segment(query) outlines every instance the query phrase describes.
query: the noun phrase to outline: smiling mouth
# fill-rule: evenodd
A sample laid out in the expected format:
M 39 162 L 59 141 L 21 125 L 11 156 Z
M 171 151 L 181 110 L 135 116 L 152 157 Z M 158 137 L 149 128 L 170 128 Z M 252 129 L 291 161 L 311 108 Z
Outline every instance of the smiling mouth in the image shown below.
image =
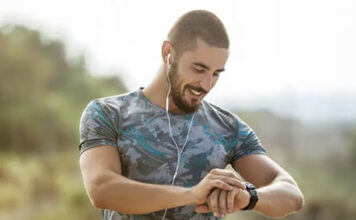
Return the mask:
M 199 96 L 204 93 L 202 91 L 198 91 L 194 89 L 190 88 L 189 89 L 191 92 L 192 93 L 197 96 Z

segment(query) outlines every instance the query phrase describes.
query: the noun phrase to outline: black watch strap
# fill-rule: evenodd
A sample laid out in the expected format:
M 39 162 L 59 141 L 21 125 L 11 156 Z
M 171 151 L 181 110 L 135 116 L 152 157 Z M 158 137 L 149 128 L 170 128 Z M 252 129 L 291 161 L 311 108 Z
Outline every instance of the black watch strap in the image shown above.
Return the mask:
M 258 200 L 258 197 L 257 192 L 254 185 L 248 182 L 245 183 L 246 187 L 246 188 L 249 193 L 251 197 L 250 198 L 249 204 L 244 208 L 241 210 L 252 210 L 255 206 Z

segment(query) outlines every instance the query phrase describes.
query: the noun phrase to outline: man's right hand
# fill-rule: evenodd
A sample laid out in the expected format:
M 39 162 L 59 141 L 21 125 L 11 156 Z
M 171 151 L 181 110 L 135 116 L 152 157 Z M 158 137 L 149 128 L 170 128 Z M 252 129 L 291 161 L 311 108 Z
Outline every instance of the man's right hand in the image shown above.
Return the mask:
M 247 206 L 250 199 L 250 195 L 246 189 L 236 188 L 238 187 L 233 187 L 234 189 L 230 191 L 220 190 L 222 189 L 215 188 L 209 196 L 206 204 L 202 205 L 198 205 L 195 209 L 197 213 L 202 213 L 213 212 L 215 217 L 224 217 L 228 214 L 233 213 Z
M 216 169 L 218 168 L 211 170 L 197 185 L 191 188 L 191 194 L 192 194 L 194 198 L 195 204 L 200 205 L 206 203 L 207 200 L 209 195 L 214 188 L 218 188 L 229 191 L 233 189 L 233 186 L 238 187 L 242 189 L 246 188 L 245 184 L 238 179 L 233 172 L 228 170 L 222 169 Z

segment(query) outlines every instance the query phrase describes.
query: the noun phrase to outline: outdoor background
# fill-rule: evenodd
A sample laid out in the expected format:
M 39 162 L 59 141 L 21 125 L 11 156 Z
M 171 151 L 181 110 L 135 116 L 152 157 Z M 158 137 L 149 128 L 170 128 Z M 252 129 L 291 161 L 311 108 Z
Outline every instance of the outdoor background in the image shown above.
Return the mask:
M 300 213 L 283 218 L 289 220 L 347 220 L 356 219 L 356 87 L 356 2 L 351 0 L 319 1 L 312 0 L 290 1 L 129 1 L 104 0 L 100 1 L 31 1 L 9 0 L 0 2 L 0 219 L 43 220 L 83 219 L 96 220 L 101 218 L 100 211 L 92 207 L 84 189 L 78 164 L 79 124 L 80 115 L 91 99 L 119 94 L 146 86 L 154 76 L 161 62 L 160 53 L 161 45 L 169 29 L 180 15 L 192 9 L 207 9 L 217 14 L 224 23 L 230 36 L 231 52 L 226 68 L 217 85 L 208 96 L 208 100 L 236 113 L 254 129 L 266 148 L 269 156 L 285 168 L 297 181 L 305 197 L 305 207 Z M 230 215 L 226 219 L 262 220 L 267 219 L 251 211 Z

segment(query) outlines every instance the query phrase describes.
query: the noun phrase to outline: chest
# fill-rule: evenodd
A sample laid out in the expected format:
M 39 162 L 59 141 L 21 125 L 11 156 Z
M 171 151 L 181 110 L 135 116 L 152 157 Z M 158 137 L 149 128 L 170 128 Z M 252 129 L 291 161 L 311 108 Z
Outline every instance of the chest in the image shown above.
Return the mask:
M 232 132 L 220 128 L 199 119 L 194 120 L 189 131 L 190 118 L 174 118 L 171 121 L 172 135 L 170 135 L 167 118 L 163 115 L 154 117 L 135 117 L 136 120 L 128 120 L 123 125 L 117 142 L 118 144 L 123 175 L 136 180 L 146 182 L 161 184 L 169 184 L 171 180 L 177 165 L 178 164 L 179 168 L 177 183 L 186 186 L 194 185 L 198 182 L 213 168 L 225 168 L 230 160 L 232 151 L 236 141 Z M 178 152 L 181 152 L 179 164 L 177 162 L 178 156 Z M 186 141 L 186 146 L 182 152 L 182 147 Z

